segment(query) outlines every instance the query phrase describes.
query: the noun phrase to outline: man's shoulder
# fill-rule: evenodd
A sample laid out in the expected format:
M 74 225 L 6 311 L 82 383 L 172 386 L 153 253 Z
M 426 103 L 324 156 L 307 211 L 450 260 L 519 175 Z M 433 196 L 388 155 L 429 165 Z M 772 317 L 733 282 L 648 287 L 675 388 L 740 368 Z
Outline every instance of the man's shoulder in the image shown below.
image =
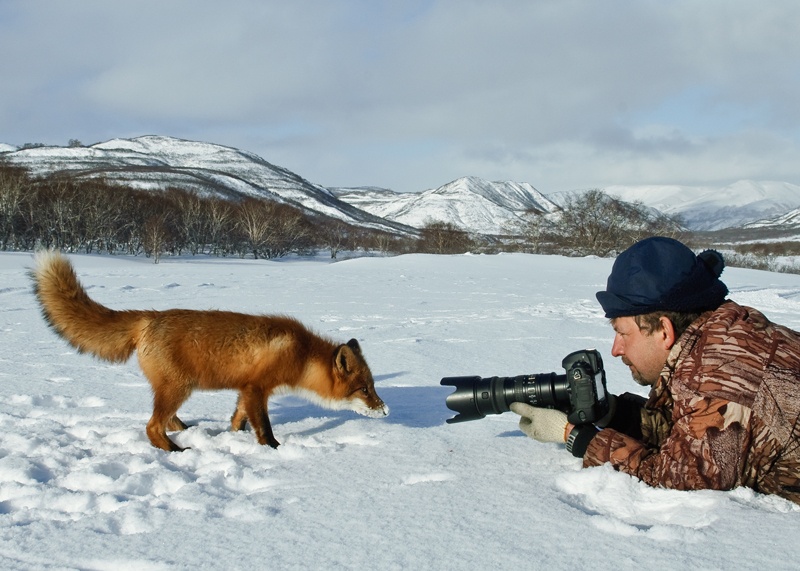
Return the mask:
M 700 327 L 698 333 L 707 340 L 699 346 L 704 350 L 730 352 L 734 354 L 751 353 L 769 362 L 780 353 L 800 366 L 800 333 L 782 325 L 772 322 L 759 310 L 751 307 L 740 305 L 732 301 L 728 301 L 714 311 Z
M 758 310 L 727 301 L 688 332 L 689 338 L 683 340 L 686 348 L 676 365 L 673 383 L 689 393 L 714 395 L 748 405 L 755 396 L 763 379 L 774 367 L 797 370 L 800 378 L 800 335 L 791 329 L 772 323 Z

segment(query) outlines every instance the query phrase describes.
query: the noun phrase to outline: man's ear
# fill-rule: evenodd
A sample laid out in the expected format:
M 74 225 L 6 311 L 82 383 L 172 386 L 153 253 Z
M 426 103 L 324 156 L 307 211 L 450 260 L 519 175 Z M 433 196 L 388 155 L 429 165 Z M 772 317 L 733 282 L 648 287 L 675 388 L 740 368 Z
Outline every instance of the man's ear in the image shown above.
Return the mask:
M 658 333 L 663 341 L 664 349 L 668 350 L 672 348 L 676 340 L 675 329 L 671 320 L 665 316 L 661 316 L 659 321 L 660 321 L 661 328 Z

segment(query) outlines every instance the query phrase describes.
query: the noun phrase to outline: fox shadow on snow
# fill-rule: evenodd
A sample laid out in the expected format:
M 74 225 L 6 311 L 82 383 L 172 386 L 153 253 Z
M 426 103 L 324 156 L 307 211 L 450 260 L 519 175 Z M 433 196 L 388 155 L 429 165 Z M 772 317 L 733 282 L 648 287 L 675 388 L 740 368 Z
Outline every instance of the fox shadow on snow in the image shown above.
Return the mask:
M 404 375 L 405 373 L 377 376 L 375 380 L 378 394 L 391 411 L 387 417 L 376 418 L 377 421 L 398 424 L 413 428 L 428 428 L 445 424 L 446 419 L 454 414 L 446 407 L 445 398 L 453 390 L 449 387 L 429 386 L 424 387 L 414 386 L 381 386 L 381 381 Z M 322 408 L 299 397 L 286 395 L 276 397 L 270 405 L 270 419 L 275 426 L 316 416 L 323 416 L 331 420 L 325 428 L 331 428 L 352 419 L 364 417 L 352 411 L 344 410 L 333 410 Z
M 413 428 L 429 428 L 442 425 L 454 414 L 446 407 L 445 399 L 452 391 L 451 387 L 430 386 L 425 387 L 411 386 L 381 386 L 381 382 L 408 374 L 403 372 L 376 376 L 376 390 L 390 410 L 388 417 L 375 418 L 375 422 L 385 422 L 402 425 Z M 280 425 L 315 417 L 324 417 L 328 422 L 307 432 L 309 434 L 331 429 L 341 425 L 347 421 L 364 417 L 352 411 L 346 410 L 330 410 L 316 405 L 300 397 L 289 395 L 281 395 L 270 399 L 269 410 L 270 421 L 277 434 L 281 431 Z M 190 426 L 213 419 L 207 418 L 186 419 Z M 212 435 L 217 431 L 207 429 Z M 226 429 L 219 429 L 220 434 Z

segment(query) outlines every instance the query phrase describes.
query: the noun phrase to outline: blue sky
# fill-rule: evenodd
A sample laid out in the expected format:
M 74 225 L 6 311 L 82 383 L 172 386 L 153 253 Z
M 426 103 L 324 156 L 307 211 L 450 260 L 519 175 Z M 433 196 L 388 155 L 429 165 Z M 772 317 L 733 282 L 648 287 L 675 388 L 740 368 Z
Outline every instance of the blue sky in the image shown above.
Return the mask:
M 313 1 L 241 0 L 225 3 L 200 0 L 109 2 L 102 0 L 1 0 L 0 9 L 0 143 L 66 144 L 71 138 L 90 144 L 113 138 L 157 134 L 240 147 L 326 186 L 381 186 L 400 191 L 423 191 L 466 175 L 531 183 L 544 193 L 616 184 L 722 185 L 742 179 L 800 181 L 800 8 L 797 1 L 681 0 L 658 1 L 526 0 Z

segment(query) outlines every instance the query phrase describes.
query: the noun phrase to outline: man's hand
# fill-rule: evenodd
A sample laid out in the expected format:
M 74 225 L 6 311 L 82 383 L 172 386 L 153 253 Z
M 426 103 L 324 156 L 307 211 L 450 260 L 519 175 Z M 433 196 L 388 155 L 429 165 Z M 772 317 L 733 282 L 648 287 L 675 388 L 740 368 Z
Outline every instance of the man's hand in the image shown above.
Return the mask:
M 565 413 L 555 409 L 539 408 L 523 403 L 515 402 L 510 405 L 510 410 L 521 416 L 519 423 L 520 430 L 530 437 L 541 442 L 547 442 L 562 443 L 566 442 L 568 421 Z

